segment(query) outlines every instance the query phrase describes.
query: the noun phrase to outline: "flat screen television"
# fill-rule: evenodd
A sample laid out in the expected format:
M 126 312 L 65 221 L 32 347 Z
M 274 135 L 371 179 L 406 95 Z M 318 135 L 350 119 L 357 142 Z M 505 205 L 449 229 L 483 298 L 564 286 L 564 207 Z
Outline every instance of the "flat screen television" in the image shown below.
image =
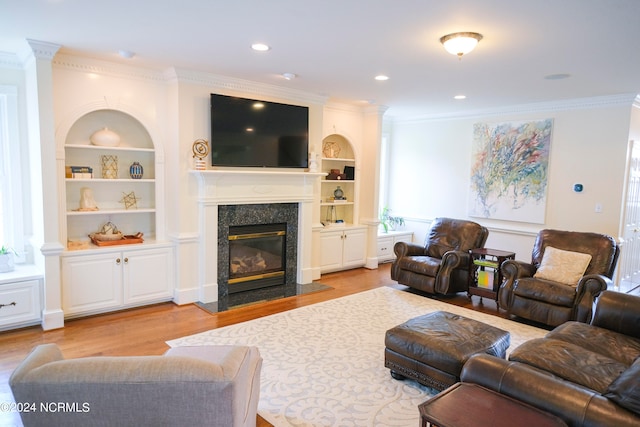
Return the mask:
M 211 94 L 211 162 L 213 166 L 243 167 L 294 168 L 308 168 L 308 145 L 309 111 L 308 107 L 262 101 L 216 94 Z

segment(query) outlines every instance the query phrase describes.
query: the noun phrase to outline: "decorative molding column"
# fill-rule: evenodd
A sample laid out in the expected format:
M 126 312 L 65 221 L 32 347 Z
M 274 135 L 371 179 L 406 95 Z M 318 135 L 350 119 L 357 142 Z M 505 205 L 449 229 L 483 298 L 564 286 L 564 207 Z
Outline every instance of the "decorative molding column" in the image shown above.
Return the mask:
M 46 209 L 46 207 L 64 205 L 57 187 L 58 177 L 58 167 L 56 155 L 52 61 L 60 46 L 55 44 L 31 40 L 26 40 L 31 48 L 20 55 L 25 69 L 28 129 L 28 140 L 30 157 L 32 208 L 33 240 L 34 248 L 40 248 L 40 253 L 34 250 L 34 263 L 44 271 L 44 282 L 42 324 L 44 330 L 64 327 L 64 314 L 61 306 L 60 255 L 64 249 L 58 234 L 60 219 L 57 209 Z

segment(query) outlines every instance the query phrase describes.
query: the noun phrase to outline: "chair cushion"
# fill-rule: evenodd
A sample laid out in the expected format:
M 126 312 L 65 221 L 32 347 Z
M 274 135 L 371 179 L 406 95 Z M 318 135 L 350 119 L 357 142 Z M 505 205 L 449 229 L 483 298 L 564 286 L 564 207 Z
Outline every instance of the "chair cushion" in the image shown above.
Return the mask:
M 432 277 L 436 277 L 441 266 L 441 260 L 428 256 L 406 256 L 401 258 L 397 262 L 400 268 L 401 269 L 424 275 Z
M 621 406 L 633 412 L 640 414 L 640 358 L 629 368 L 618 377 L 608 388 L 604 396 L 612 400 Z
M 534 275 L 534 277 L 553 281 L 573 286 L 576 286 L 586 270 L 592 258 L 590 254 L 561 250 L 547 245 L 544 251 L 542 261 L 538 269 Z
M 526 277 L 518 279 L 513 291 L 516 296 L 547 303 L 558 306 L 573 307 L 576 296 L 576 288 L 547 280 Z
M 509 360 L 527 364 L 551 373 L 566 380 L 594 390 L 600 393 L 604 393 L 612 382 L 617 378 L 627 369 L 627 365 L 600 354 L 571 343 L 549 338 L 540 338 L 528 341 L 514 349 L 510 355 Z

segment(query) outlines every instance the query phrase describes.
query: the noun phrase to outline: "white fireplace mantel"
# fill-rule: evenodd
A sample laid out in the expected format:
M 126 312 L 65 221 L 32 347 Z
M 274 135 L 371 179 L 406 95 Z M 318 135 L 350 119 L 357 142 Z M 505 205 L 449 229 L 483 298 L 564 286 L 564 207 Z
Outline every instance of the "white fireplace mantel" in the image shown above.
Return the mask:
M 202 171 L 190 171 L 198 179 L 199 245 L 199 300 L 205 303 L 218 301 L 217 241 L 218 237 L 218 205 L 285 203 L 298 203 L 299 207 L 298 213 L 297 272 L 297 281 L 301 284 L 310 283 L 312 279 L 312 237 L 314 192 L 319 178 L 327 174 L 294 170 L 281 170 L 267 169 L 263 170 L 210 169 Z

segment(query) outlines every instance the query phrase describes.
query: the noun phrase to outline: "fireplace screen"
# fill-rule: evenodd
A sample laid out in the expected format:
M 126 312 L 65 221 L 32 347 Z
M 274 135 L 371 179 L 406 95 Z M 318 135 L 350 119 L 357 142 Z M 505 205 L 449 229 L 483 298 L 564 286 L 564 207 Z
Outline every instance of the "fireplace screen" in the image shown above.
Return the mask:
M 273 224 L 234 226 L 229 228 L 229 293 L 275 285 L 284 284 L 285 277 L 286 224 Z

